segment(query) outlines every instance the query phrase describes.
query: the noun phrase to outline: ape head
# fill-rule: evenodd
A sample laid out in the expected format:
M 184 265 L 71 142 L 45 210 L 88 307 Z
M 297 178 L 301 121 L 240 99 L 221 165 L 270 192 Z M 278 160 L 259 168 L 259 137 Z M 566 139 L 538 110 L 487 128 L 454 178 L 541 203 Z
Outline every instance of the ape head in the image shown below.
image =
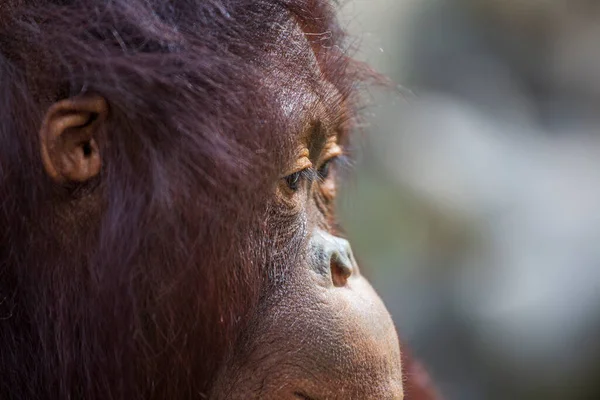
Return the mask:
M 4 399 L 401 399 L 403 395 L 399 347 L 394 327 L 384 305 L 361 274 L 349 246 L 336 224 L 333 201 L 355 117 L 355 88 L 363 70 L 342 52 L 342 35 L 325 0 L 22 0 L 0 7 L 0 261 L 0 397 Z

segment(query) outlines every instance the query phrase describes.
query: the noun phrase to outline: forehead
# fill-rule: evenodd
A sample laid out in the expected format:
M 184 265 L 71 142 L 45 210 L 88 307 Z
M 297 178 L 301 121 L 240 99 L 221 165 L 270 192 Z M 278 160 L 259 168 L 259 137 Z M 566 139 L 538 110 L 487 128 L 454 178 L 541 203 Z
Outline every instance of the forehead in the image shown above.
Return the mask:
M 336 87 L 325 79 L 311 43 L 307 40 L 307 35 L 296 21 L 291 19 L 281 26 L 280 34 L 274 39 L 274 44 L 267 53 L 265 64 L 267 71 L 263 82 L 264 86 L 269 92 L 277 106 L 281 117 L 301 131 L 307 126 L 317 122 L 327 125 L 329 120 L 333 119 L 338 112 L 341 105 L 339 100 L 340 96 Z

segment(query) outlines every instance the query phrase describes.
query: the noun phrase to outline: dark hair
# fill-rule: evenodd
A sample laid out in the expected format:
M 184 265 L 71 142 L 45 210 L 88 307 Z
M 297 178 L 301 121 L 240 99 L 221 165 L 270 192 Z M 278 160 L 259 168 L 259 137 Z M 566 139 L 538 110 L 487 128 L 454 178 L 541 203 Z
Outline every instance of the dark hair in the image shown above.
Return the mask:
M 324 75 L 341 92 L 340 102 L 353 102 L 354 84 L 360 70 L 343 52 L 343 33 L 335 20 L 332 3 L 323 0 L 13 0 L 0 9 L 0 306 L 0 397 L 4 399 L 75 399 L 196 398 L 206 394 L 215 372 L 260 296 L 266 267 L 273 264 L 280 246 L 293 246 L 294 240 L 269 240 L 269 202 L 266 195 L 291 145 L 290 133 L 261 83 L 265 71 L 259 60 L 277 41 L 290 18 L 300 24 L 315 51 Z M 111 106 L 110 117 L 104 132 L 107 144 L 101 177 L 83 186 L 55 187 L 44 174 L 39 159 L 38 131 L 45 108 L 59 99 L 91 92 L 104 96 Z

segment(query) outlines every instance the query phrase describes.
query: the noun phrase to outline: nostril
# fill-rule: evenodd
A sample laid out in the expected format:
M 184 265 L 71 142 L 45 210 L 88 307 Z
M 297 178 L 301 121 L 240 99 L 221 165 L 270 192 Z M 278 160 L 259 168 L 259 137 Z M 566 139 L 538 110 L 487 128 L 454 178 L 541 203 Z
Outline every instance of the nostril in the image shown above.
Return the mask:
M 352 276 L 359 276 L 359 270 L 353 255 L 349 242 L 345 239 L 334 236 L 324 230 L 316 229 L 311 239 L 311 262 L 314 270 L 330 281 L 336 287 L 342 287 L 347 286 L 348 282 Z
M 331 276 L 334 286 L 338 287 L 342 287 L 346 285 L 348 280 L 352 274 L 352 265 L 348 257 L 341 257 L 337 254 L 333 254 L 330 260 L 330 264 Z

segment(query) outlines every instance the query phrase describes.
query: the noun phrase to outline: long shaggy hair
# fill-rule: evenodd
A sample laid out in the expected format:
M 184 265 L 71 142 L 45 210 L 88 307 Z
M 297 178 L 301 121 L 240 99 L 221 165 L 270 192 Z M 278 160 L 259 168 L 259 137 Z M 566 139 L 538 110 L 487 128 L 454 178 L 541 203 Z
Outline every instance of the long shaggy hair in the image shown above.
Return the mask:
M 278 39 L 290 18 L 301 25 L 316 54 L 323 74 L 342 94 L 336 101 L 347 103 L 352 99 L 359 68 L 343 54 L 343 32 L 335 21 L 331 3 L 323 0 L 13 0 L 0 7 L 0 256 L 0 399 L 180 399 L 207 396 L 217 368 L 227 355 L 266 287 L 272 266 L 293 261 L 293 249 L 301 245 L 278 218 L 273 218 L 268 196 L 293 143 L 289 128 L 262 83 L 265 67 L 261 61 L 272 46 L 287 46 Z M 85 93 L 96 93 L 108 99 L 111 115 L 102 132 L 104 168 L 99 178 L 85 184 L 58 187 L 45 176 L 40 160 L 38 132 L 45 109 L 54 101 Z

